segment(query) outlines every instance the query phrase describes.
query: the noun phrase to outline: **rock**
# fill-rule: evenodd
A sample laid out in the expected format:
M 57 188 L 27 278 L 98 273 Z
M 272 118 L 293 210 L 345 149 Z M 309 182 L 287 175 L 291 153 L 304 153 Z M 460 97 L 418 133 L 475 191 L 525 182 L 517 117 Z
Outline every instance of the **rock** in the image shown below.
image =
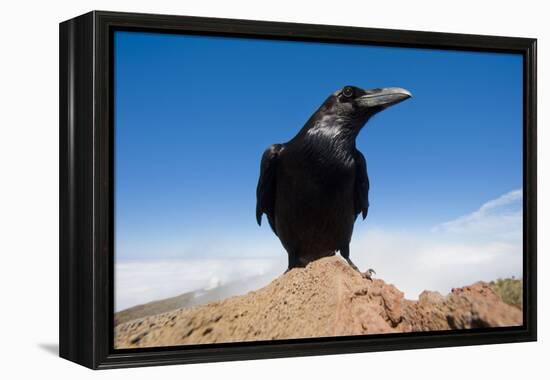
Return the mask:
M 123 323 L 115 327 L 115 348 L 151 347 L 158 346 L 301 338 L 442 330 L 522 325 L 522 313 L 520 309 L 504 303 L 489 285 L 481 282 L 454 290 L 446 297 L 436 292 L 424 291 L 417 301 L 405 300 L 403 292 L 379 279 L 369 280 L 365 279 L 338 256 L 324 258 L 311 263 L 305 268 L 296 268 L 272 281 L 268 286 L 241 296 L 234 297 L 200 306 L 175 310 Z

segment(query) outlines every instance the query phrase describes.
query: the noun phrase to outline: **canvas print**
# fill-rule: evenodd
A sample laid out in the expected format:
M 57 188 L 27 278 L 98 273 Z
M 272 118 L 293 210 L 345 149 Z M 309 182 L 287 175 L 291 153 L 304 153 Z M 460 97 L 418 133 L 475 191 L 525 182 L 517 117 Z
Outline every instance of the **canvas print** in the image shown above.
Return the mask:
M 523 59 L 520 54 L 234 37 L 116 31 L 114 35 L 114 251 L 114 349 L 281 340 L 518 327 L 523 325 L 523 164 L 522 117 Z

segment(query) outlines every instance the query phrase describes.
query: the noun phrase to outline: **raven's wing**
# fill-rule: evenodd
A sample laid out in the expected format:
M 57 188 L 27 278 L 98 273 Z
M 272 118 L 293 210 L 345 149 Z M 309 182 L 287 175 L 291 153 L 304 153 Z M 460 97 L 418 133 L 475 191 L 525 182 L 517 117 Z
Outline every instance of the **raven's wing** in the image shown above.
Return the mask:
M 357 149 L 354 154 L 356 171 L 354 204 L 355 202 L 355 218 L 361 213 L 364 221 L 368 213 L 369 203 L 368 194 L 370 185 L 369 184 L 366 161 L 362 153 Z
M 256 217 L 258 224 L 261 225 L 262 213 L 266 214 L 270 225 L 275 234 L 277 234 L 275 226 L 275 217 L 274 213 L 276 193 L 276 170 L 278 163 L 279 154 L 285 147 L 281 144 L 274 144 L 267 148 L 262 157 L 260 169 L 260 175 L 257 187 L 257 194 Z

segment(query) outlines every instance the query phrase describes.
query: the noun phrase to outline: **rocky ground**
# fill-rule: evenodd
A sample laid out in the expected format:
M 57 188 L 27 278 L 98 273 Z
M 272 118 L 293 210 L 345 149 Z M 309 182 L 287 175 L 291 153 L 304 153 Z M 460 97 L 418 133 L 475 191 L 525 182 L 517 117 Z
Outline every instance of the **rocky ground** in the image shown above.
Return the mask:
M 200 306 L 179 309 L 137 319 L 118 324 L 115 329 L 115 348 L 127 348 L 246 341 L 371 334 L 401 332 L 424 331 L 522 325 L 522 312 L 520 308 L 505 303 L 489 284 L 480 282 L 454 290 L 448 295 L 444 296 L 436 292 L 424 291 L 417 301 L 406 300 L 401 291 L 379 279 L 367 280 L 353 270 L 338 256 L 319 259 L 304 268 L 297 268 L 277 278 L 265 287 L 242 296 L 238 296 Z

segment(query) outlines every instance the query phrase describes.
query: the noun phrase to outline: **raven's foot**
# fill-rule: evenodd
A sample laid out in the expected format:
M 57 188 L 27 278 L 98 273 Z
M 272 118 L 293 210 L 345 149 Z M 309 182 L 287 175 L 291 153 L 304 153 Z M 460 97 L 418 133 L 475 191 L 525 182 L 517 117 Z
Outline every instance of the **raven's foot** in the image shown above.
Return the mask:
M 375 270 L 374 270 L 370 268 L 365 272 L 360 274 L 364 277 L 363 278 L 370 280 L 371 282 L 372 280 L 372 276 L 376 274 Z
M 347 261 L 351 268 L 355 270 L 360 273 L 363 278 L 367 279 L 372 281 L 372 276 L 376 274 L 375 270 L 371 269 L 369 269 L 365 272 L 361 272 L 357 266 L 348 258 L 345 258 L 346 262 Z

